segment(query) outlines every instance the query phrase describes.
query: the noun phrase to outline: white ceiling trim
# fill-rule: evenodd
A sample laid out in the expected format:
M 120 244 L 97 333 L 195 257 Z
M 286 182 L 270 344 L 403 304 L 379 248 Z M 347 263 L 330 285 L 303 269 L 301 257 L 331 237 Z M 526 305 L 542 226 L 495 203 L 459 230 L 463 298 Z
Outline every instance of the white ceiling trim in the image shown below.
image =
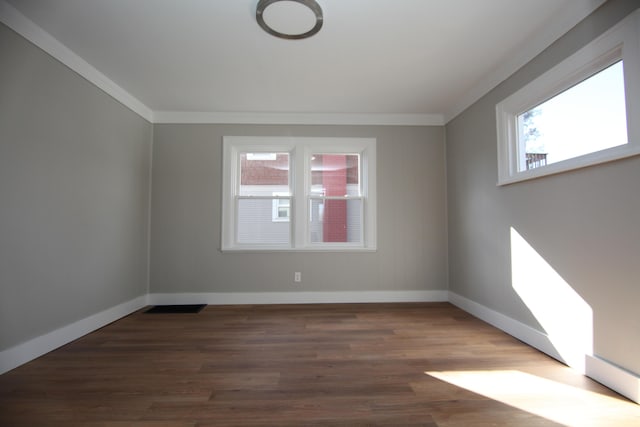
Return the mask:
M 592 0 L 590 5 L 579 10 L 574 6 L 570 4 L 555 15 L 546 25 L 544 31 L 541 31 L 525 45 L 521 46 L 511 55 L 507 61 L 501 64 L 488 74 L 452 107 L 443 115 L 446 124 L 473 104 L 498 85 L 509 77 L 526 64 L 533 59 L 604 3 L 607 0 Z
M 207 124 L 271 124 L 294 125 L 379 125 L 402 126 L 441 126 L 445 124 L 443 115 L 439 114 L 359 114 L 337 113 L 269 113 L 221 112 L 217 113 L 207 112 L 182 112 L 154 111 L 153 116 L 153 123 Z
M 72 51 L 4 0 L 0 0 L 0 21 L 130 109 L 151 123 L 266 124 L 350 125 L 386 125 L 437 126 L 446 124 L 515 72 L 605 2 L 605 0 L 592 0 L 591 5 L 578 11 L 573 7 L 567 7 L 560 13 L 556 14 L 548 26 L 526 45 L 519 48 L 509 59 L 487 75 L 450 109 L 442 114 L 364 114 L 342 113 L 275 113 L 154 111 Z
M 382 125 L 415 126 L 441 126 L 445 123 L 443 114 L 385 114 L 307 113 L 272 113 L 214 112 L 190 112 L 154 111 L 103 74 L 5 1 L 0 0 L 0 20 L 23 37 L 65 65 L 146 120 L 152 123 L 213 124 L 283 124 L 306 125 Z
M 71 69 L 146 120 L 151 122 L 152 116 L 152 110 L 76 54 L 13 7 L 4 1 L 0 0 L 0 20 L 23 37 Z

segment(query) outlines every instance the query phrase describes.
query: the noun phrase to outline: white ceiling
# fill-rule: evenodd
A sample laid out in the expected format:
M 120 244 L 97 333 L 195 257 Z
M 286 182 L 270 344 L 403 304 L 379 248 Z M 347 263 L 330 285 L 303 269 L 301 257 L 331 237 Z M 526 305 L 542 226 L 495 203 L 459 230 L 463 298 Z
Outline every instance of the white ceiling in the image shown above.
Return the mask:
M 232 113 L 290 113 L 420 115 L 450 119 L 522 65 L 599 5 L 601 0 L 318 0 L 324 12 L 324 26 L 318 34 L 307 40 L 282 40 L 267 34 L 255 23 L 256 0 L 7 0 L 13 12 L 17 11 L 100 72 L 159 117 L 165 112 Z

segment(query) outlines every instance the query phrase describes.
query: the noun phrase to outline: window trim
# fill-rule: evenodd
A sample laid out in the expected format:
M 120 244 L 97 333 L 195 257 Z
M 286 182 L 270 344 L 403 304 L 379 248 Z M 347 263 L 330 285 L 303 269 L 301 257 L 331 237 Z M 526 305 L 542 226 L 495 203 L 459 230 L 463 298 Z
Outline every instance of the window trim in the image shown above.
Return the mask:
M 376 157 L 376 138 L 273 137 L 249 136 L 223 136 L 222 214 L 221 229 L 221 251 L 321 251 L 377 251 Z M 290 152 L 290 222 L 291 244 L 242 244 L 237 242 L 236 200 L 239 186 L 240 152 Z M 310 238 L 309 201 L 312 197 L 311 192 L 311 154 L 323 153 L 336 154 L 360 154 L 361 199 L 363 204 L 362 243 L 312 243 Z
M 640 154 L 640 121 L 632 119 L 640 116 L 640 30 L 640 10 L 634 12 L 600 36 L 575 53 L 497 104 L 496 108 L 498 171 L 498 186 L 519 182 L 633 156 Z M 620 60 L 623 60 L 626 107 L 628 143 L 528 170 L 518 171 L 519 158 L 518 116 L 581 82 Z

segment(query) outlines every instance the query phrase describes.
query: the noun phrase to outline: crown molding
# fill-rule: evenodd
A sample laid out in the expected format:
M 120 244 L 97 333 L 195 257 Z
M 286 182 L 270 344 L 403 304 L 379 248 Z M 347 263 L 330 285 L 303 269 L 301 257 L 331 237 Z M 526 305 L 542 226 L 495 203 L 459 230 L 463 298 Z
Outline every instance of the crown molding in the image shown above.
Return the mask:
M 365 114 L 343 113 L 289 113 L 245 112 L 190 112 L 168 111 L 154 111 L 153 116 L 153 123 L 192 124 L 266 124 L 299 125 L 376 125 L 399 126 L 441 126 L 445 124 L 443 114 Z
M 527 44 L 518 47 L 508 55 L 499 65 L 486 75 L 448 110 L 443 114 L 445 125 L 492 90 L 541 53 L 548 47 L 603 4 L 607 0 L 592 0 L 589 6 L 582 7 L 569 4 L 565 7 L 550 20 L 546 22 L 544 30 L 536 33 Z
M 74 71 L 137 114 L 152 123 L 201 124 L 276 124 L 299 125 L 375 125 L 398 126 L 440 126 L 444 125 L 474 103 L 532 59 L 603 3 L 605 0 L 593 0 L 591 6 L 577 10 L 573 7 L 567 7 L 551 21 L 545 31 L 541 32 L 526 46 L 517 50 L 501 65 L 486 76 L 480 83 L 470 90 L 444 114 L 324 113 L 213 112 L 154 111 L 99 71 L 5 1 L 0 0 L 0 20 L 10 28 Z
M 210 124 L 276 124 L 299 125 L 387 125 L 410 126 L 441 126 L 445 123 L 443 114 L 360 114 L 338 113 L 276 113 L 244 112 L 192 112 L 170 111 L 154 111 L 106 76 L 5 1 L 0 0 L 0 21 L 17 33 L 72 70 L 134 112 L 151 123 Z
M 148 121 L 152 122 L 152 110 L 95 68 L 48 33 L 4 0 L 0 0 L 0 21 L 17 33 L 71 69 L 119 102 Z

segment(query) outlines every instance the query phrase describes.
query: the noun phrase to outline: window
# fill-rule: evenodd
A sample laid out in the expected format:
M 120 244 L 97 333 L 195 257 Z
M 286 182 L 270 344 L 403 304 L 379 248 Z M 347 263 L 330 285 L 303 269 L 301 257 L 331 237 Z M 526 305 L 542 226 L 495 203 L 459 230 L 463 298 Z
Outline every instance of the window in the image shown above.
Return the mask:
M 222 250 L 374 250 L 376 246 L 376 190 L 375 167 L 376 163 L 375 138 L 320 138 L 234 137 L 224 137 Z
M 288 152 L 239 152 L 238 186 L 235 199 L 237 219 L 236 224 L 237 232 L 236 239 L 239 244 L 284 244 L 289 242 L 291 231 L 287 224 L 274 224 L 272 209 L 273 204 L 279 205 L 283 201 L 288 204 L 290 200 L 290 156 Z
M 360 154 L 349 154 L 311 153 L 311 178 L 309 191 L 310 227 L 310 237 L 312 243 L 328 242 L 338 242 L 361 243 L 363 239 L 362 233 L 363 211 L 363 200 L 360 182 Z
M 515 182 L 640 154 L 640 128 L 638 121 L 628 120 L 640 111 L 640 48 L 638 44 L 638 26 L 640 22 L 640 12 L 636 12 L 606 33 L 555 67 L 498 104 L 496 108 L 498 131 L 498 149 L 499 185 Z
M 517 117 L 519 133 L 519 150 L 526 155 L 520 157 L 518 171 L 528 170 L 628 143 L 627 135 L 623 67 L 623 62 L 619 61 L 594 75 Z

